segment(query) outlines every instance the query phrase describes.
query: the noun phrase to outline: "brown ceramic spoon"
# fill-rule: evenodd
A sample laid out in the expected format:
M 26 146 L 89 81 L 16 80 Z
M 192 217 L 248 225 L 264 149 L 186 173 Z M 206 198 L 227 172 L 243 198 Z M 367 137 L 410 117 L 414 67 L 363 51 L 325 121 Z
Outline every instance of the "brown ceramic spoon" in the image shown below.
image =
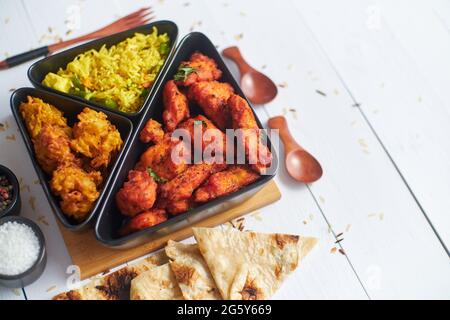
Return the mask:
M 238 47 L 235 46 L 224 49 L 222 52 L 224 56 L 234 61 L 238 66 L 240 73 L 240 82 L 242 89 L 251 102 L 255 104 L 264 104 L 269 102 L 274 99 L 277 94 L 277 86 L 267 76 L 256 70 L 247 63 L 242 56 Z
M 278 129 L 280 137 L 284 144 L 285 150 L 285 162 L 288 173 L 295 179 L 301 182 L 308 183 L 316 181 L 321 177 L 323 172 L 320 163 L 308 152 L 299 145 L 292 136 L 289 131 L 286 119 L 282 116 L 275 116 L 277 117 L 270 118 L 268 122 L 269 127 L 273 129 Z

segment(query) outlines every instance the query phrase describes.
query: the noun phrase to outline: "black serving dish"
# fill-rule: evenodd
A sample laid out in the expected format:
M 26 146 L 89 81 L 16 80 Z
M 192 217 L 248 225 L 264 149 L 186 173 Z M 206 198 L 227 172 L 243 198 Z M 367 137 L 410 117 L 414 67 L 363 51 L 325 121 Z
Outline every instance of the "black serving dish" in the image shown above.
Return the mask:
M 138 122 L 149 99 L 153 94 L 162 75 L 172 57 L 175 50 L 175 46 L 178 36 L 178 28 L 174 22 L 162 20 L 155 22 L 98 39 L 89 42 L 69 49 L 42 59 L 33 64 L 28 71 L 28 77 L 34 87 L 55 93 L 78 100 L 84 103 L 88 103 L 101 109 L 120 114 L 129 118 L 134 122 Z M 92 101 L 66 93 L 58 91 L 54 89 L 43 85 L 42 81 L 49 72 L 57 72 L 59 68 L 63 68 L 78 55 L 92 49 L 99 49 L 104 45 L 109 47 L 118 43 L 132 36 L 136 33 L 140 33 L 147 34 L 151 32 L 153 27 L 157 28 L 159 33 L 167 33 L 170 39 L 170 50 L 168 56 L 146 98 L 140 110 L 134 113 L 128 113 L 113 109 Z
M 22 217 L 12 216 L 0 218 L 0 225 L 9 222 L 15 222 L 27 225 L 33 230 L 35 234 L 38 239 L 40 245 L 40 249 L 37 260 L 34 263 L 29 269 L 22 273 L 17 275 L 4 275 L 0 274 L 0 286 L 11 288 L 22 288 L 32 283 L 38 279 L 42 274 L 46 266 L 47 258 L 46 250 L 45 245 L 45 239 L 43 234 L 41 230 L 37 224 L 30 220 Z
M 139 133 L 149 118 L 161 121 L 163 109 L 162 94 L 165 83 L 173 77 L 182 61 L 188 60 L 193 52 L 199 51 L 214 59 L 223 73 L 221 81 L 231 83 L 236 93 L 245 98 L 245 96 L 213 44 L 203 33 L 193 32 L 184 37 L 178 46 L 169 66 L 150 101 L 145 113 L 134 133 L 119 170 L 101 208 L 101 212 L 97 220 L 95 231 L 97 239 L 105 246 L 122 249 L 132 247 L 174 232 L 182 228 L 190 226 L 199 221 L 235 206 L 246 200 L 257 192 L 275 176 L 278 160 L 268 138 L 268 146 L 272 149 L 273 161 L 269 175 L 264 175 L 256 182 L 232 194 L 217 199 L 195 208 L 188 212 L 175 216 L 160 224 L 120 238 L 117 232 L 126 219 L 119 211 L 115 203 L 115 195 L 126 180 L 128 173 L 135 165 L 148 146 L 139 140 Z M 257 116 L 258 127 L 263 128 Z
M 28 152 L 50 205 L 60 222 L 67 228 L 73 231 L 79 231 L 84 229 L 92 223 L 96 217 L 100 209 L 100 205 L 112 183 L 113 178 L 113 174 L 119 166 L 119 162 L 130 140 L 133 130 L 133 125 L 130 120 L 122 116 L 107 110 L 98 108 L 98 107 L 56 94 L 33 88 L 21 88 L 13 92 L 10 102 L 12 111 L 26 146 Z M 59 198 L 51 193 L 49 182 L 51 177 L 44 172 L 39 165 L 35 156 L 33 144 L 27 130 L 19 111 L 19 107 L 21 103 L 26 101 L 29 95 L 40 99 L 54 106 L 63 112 L 68 121 L 68 125 L 72 126 L 77 120 L 76 116 L 86 107 L 103 112 L 107 115 L 109 121 L 119 130 L 124 144 L 121 151 L 112 160 L 103 178 L 104 180 L 100 195 L 93 207 L 91 212 L 83 222 L 79 223 L 67 217 L 62 211 L 59 205 Z
M 6 178 L 13 187 L 12 192 L 12 201 L 4 211 L 0 211 L 0 218 L 7 216 L 19 215 L 21 208 L 20 186 L 16 176 L 11 170 L 4 166 L 0 164 L 0 176 L 5 176 Z

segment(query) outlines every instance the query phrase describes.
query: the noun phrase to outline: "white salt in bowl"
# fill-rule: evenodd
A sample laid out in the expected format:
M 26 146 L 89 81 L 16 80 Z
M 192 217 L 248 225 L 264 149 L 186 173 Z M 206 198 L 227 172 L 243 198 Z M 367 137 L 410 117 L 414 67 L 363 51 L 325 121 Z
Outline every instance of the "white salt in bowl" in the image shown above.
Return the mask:
M 42 274 L 46 266 L 47 258 L 45 244 L 45 239 L 43 234 L 41 230 L 38 225 L 29 219 L 17 216 L 8 216 L 0 219 L 0 227 L 4 224 L 9 222 L 13 222 L 25 225 L 31 228 L 35 235 L 38 241 L 39 245 L 39 251 L 36 259 L 32 265 L 24 271 L 17 274 L 11 275 L 4 275 L 0 273 L 0 286 L 11 288 L 22 288 L 32 283 L 38 279 Z

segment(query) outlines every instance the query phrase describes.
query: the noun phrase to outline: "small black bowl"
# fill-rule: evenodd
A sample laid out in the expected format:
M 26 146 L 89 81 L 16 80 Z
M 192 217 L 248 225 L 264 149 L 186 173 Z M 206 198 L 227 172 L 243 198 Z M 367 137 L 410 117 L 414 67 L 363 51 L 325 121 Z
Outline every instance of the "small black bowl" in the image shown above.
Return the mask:
M 37 259 L 33 265 L 29 269 L 22 273 L 17 275 L 4 275 L 0 274 L 0 286 L 11 288 L 21 288 L 26 286 L 32 283 L 38 279 L 42 274 L 46 266 L 47 258 L 44 235 L 38 225 L 32 221 L 26 218 L 15 216 L 9 216 L 0 219 L 0 225 L 9 222 L 15 222 L 23 224 L 29 226 L 33 230 L 37 237 L 40 245 L 40 251 Z
M 11 170 L 4 166 L 0 164 L 0 176 L 5 176 L 10 183 L 13 187 L 12 200 L 6 209 L 0 212 L 0 218 L 6 216 L 10 216 L 19 215 L 21 209 L 21 205 L 20 188 L 19 183 L 15 175 Z

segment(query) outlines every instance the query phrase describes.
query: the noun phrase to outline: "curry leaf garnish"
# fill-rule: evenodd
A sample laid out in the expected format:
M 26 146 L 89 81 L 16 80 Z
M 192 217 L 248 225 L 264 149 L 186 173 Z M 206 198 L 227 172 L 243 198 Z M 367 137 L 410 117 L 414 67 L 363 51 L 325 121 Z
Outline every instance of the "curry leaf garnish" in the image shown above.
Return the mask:
M 185 81 L 188 75 L 192 74 L 197 72 L 195 68 L 190 67 L 187 65 L 181 65 L 178 70 L 176 74 L 174 76 L 174 80 L 177 81 Z
M 163 183 L 167 182 L 167 180 L 161 177 L 159 177 L 159 175 L 154 171 L 153 170 L 151 167 L 147 167 L 147 171 L 150 176 L 155 180 L 155 182 L 159 183 Z

